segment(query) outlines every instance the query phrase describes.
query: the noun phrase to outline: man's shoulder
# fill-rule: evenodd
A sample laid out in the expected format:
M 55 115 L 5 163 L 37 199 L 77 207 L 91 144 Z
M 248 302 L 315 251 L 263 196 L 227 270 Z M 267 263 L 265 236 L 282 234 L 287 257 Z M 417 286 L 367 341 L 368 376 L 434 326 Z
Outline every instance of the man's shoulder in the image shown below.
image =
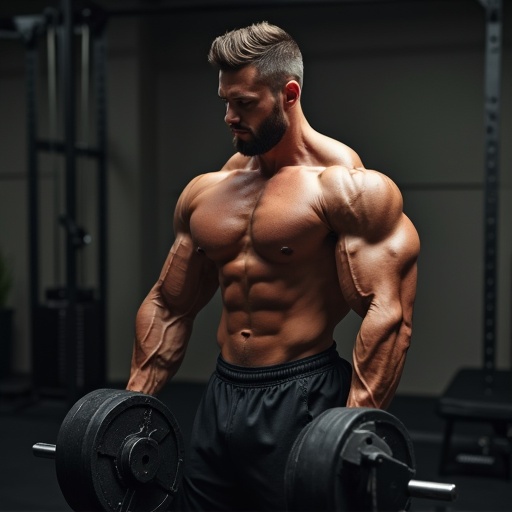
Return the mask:
M 182 194 L 189 197 L 194 197 L 201 193 L 204 189 L 221 182 L 237 171 L 247 169 L 250 164 L 251 159 L 238 153 L 230 158 L 219 170 L 205 172 L 197 175 L 187 184 Z
M 183 221 L 188 218 L 197 205 L 204 193 L 227 177 L 230 171 L 221 170 L 202 173 L 197 175 L 185 186 L 180 195 L 175 210 L 175 218 Z
M 238 153 L 230 158 L 219 170 L 206 172 L 197 176 L 188 183 L 188 188 L 196 190 L 202 187 L 209 186 L 223 180 L 235 172 L 245 169 L 249 166 L 251 159 Z
M 315 151 L 318 152 L 318 158 L 323 162 L 326 167 L 335 166 L 337 165 L 351 169 L 364 168 L 362 161 L 357 152 L 346 144 L 327 136 L 316 132 L 314 143 Z
M 402 200 L 400 191 L 394 182 L 385 174 L 379 171 L 362 167 L 352 168 L 340 165 L 327 166 L 320 175 L 320 184 L 323 196 L 327 205 L 348 208 L 349 211 L 354 212 L 358 210 L 367 211 L 379 209 L 379 204 L 383 207 L 401 207 Z
M 223 180 L 229 175 L 231 171 L 223 168 L 221 170 L 205 172 L 197 175 L 189 182 L 185 188 L 184 192 L 191 194 L 196 194 L 206 187 L 208 187 Z
M 383 172 L 373 169 L 368 169 L 362 166 L 358 166 L 358 167 L 339 164 L 325 166 L 321 174 L 326 177 L 330 177 L 334 179 L 345 179 L 357 181 L 363 180 L 377 183 L 390 180 L 390 178 Z
M 320 180 L 323 186 L 332 187 L 341 187 L 344 191 L 357 193 L 357 190 L 361 188 L 368 188 L 368 186 L 377 186 L 381 185 L 388 180 L 386 175 L 378 171 L 361 167 L 348 166 L 339 164 L 325 166 L 320 175 Z
M 252 157 L 245 156 L 239 153 L 235 153 L 237 154 L 232 155 L 224 165 L 221 169 L 221 171 L 230 171 L 239 170 L 247 168 L 250 164 L 252 160 Z

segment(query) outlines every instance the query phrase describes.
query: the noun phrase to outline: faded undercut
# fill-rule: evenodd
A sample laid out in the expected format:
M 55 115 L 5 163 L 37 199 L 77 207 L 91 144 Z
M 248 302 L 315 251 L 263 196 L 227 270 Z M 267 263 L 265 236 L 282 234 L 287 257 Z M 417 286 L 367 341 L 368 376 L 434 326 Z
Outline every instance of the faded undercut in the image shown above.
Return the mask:
M 303 80 L 303 62 L 301 53 L 297 44 L 289 34 L 282 29 L 267 22 L 253 24 L 247 27 L 230 31 L 214 40 L 211 46 L 208 56 L 208 62 L 222 71 L 236 71 L 247 65 L 254 65 L 258 71 L 260 79 L 267 84 L 274 93 L 280 90 L 288 80 L 295 79 L 302 88 Z

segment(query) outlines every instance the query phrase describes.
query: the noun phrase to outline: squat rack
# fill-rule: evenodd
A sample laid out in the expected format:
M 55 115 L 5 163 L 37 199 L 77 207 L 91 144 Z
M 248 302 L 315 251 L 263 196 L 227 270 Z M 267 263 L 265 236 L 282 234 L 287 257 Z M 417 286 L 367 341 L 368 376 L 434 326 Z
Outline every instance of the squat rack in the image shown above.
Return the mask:
M 106 53 L 105 33 L 106 19 L 102 10 L 92 4 L 75 11 L 72 0 L 60 0 L 60 10 L 48 8 L 40 15 L 20 16 L 12 18 L 9 23 L 2 22 L 1 38 L 20 39 L 25 44 L 26 114 L 27 140 L 27 177 L 29 253 L 29 296 L 32 356 L 32 390 L 35 396 L 47 392 L 60 394 L 53 381 L 49 386 L 46 365 L 63 374 L 57 386 L 62 385 L 71 404 L 85 392 L 105 384 L 106 360 L 107 241 L 107 178 Z M 50 318 L 41 303 L 40 269 L 39 264 L 40 234 L 39 221 L 40 215 L 39 156 L 42 152 L 64 156 L 65 181 L 64 200 L 64 213 L 59 218 L 59 224 L 65 229 L 65 287 L 52 290 L 51 302 L 60 306 L 55 312 L 59 318 Z M 97 289 L 87 296 L 88 306 L 83 306 L 84 291 L 79 289 L 77 278 L 78 250 L 89 243 L 90 235 L 77 224 L 77 158 L 91 159 L 96 163 L 97 241 Z M 92 50 L 95 127 L 95 146 L 77 142 L 76 81 L 74 65 L 75 37 L 77 27 L 87 28 L 87 40 Z M 50 121 L 50 138 L 44 139 L 38 136 L 38 104 L 37 100 L 38 42 L 41 35 L 46 35 L 55 53 L 52 57 L 54 69 L 49 71 L 49 93 L 56 102 L 57 77 L 51 77 L 59 60 L 60 89 L 62 93 L 63 137 L 59 140 L 56 136 L 56 118 Z M 45 330 L 54 328 L 61 354 L 47 354 L 45 347 Z M 50 361 L 52 357 L 59 360 L 56 369 Z M 95 348 L 91 361 L 90 345 Z M 94 372 L 87 371 L 87 365 L 94 367 Z M 93 313 L 88 311 L 93 302 Z M 49 118 L 56 114 L 50 111 Z M 95 338 L 86 340 L 83 336 Z

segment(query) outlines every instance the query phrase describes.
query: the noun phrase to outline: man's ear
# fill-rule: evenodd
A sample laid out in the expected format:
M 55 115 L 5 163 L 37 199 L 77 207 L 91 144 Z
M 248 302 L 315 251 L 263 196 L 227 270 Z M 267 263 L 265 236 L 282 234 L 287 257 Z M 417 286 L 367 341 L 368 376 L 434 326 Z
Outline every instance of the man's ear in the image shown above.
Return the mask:
M 284 108 L 291 108 L 299 101 L 301 92 L 301 88 L 299 84 L 296 80 L 292 80 L 287 82 L 284 88 Z

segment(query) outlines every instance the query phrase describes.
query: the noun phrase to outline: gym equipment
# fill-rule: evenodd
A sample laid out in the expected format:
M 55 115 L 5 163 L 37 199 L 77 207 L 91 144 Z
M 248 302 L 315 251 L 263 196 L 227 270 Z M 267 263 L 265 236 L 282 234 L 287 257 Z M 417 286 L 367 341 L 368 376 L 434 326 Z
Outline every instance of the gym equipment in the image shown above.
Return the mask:
M 484 266 L 483 333 L 482 368 L 460 368 L 449 384 L 438 403 L 438 413 L 446 422 L 439 470 L 441 474 L 466 474 L 511 479 L 510 456 L 512 452 L 512 440 L 509 432 L 512 422 L 512 397 L 511 393 L 512 369 L 502 370 L 496 368 L 496 352 L 498 300 L 497 287 L 500 282 L 498 275 L 499 208 L 500 176 L 499 170 L 500 156 L 500 123 L 504 0 L 478 0 L 485 11 L 485 79 L 484 84 L 485 146 L 484 248 Z M 485 433 L 486 427 L 491 427 L 493 431 L 488 440 L 484 440 L 485 434 L 478 436 L 471 443 L 457 443 L 453 435 L 456 422 L 480 424 L 481 431 Z
M 471 368 L 462 368 L 453 379 L 438 403 L 437 412 L 445 421 L 445 425 L 439 469 L 439 473 L 444 475 L 455 474 L 492 477 L 507 480 L 511 478 L 512 430 L 512 396 L 510 392 L 512 388 L 512 370 L 494 370 L 492 387 L 488 387 L 485 382 L 482 370 Z M 463 432 L 466 426 L 466 435 L 456 436 Z M 470 427 L 471 423 L 478 427 Z
M 183 443 L 179 426 L 167 407 L 153 396 L 122 390 L 101 389 L 87 394 L 71 408 L 60 427 L 56 445 L 37 443 L 32 447 L 36 456 L 55 459 L 58 482 L 68 504 L 74 511 L 145 511 L 168 510 L 179 487 L 183 465 Z M 335 408 L 324 412 L 304 428 L 295 442 L 289 455 L 285 478 L 288 510 L 343 511 L 402 511 L 408 508 L 411 496 L 450 501 L 456 498 L 455 485 L 414 480 L 415 464 L 412 442 L 405 427 L 396 417 L 382 410 L 366 408 Z
M 107 202 L 108 196 L 107 181 L 106 26 L 106 17 L 102 9 L 93 2 L 75 8 L 73 0 L 62 0 L 60 9 L 49 7 L 40 15 L 17 16 L 13 18 L 15 32 L 25 45 L 27 152 L 27 179 L 29 254 L 29 312 L 32 352 L 32 378 L 33 396 L 66 394 L 70 406 L 82 395 L 103 385 L 105 380 L 107 268 Z M 53 234 L 54 285 L 50 290 L 65 289 L 65 302 L 41 304 L 40 252 L 51 248 L 51 240 L 41 240 L 41 234 L 50 232 L 42 228 L 40 162 L 39 156 L 48 152 L 53 159 L 54 185 L 53 204 L 56 211 L 43 217 L 50 220 L 61 216 L 65 237 L 61 238 L 57 229 Z M 92 266 L 94 274 L 80 279 L 85 255 L 78 252 L 91 239 L 79 226 L 84 215 L 77 207 L 77 193 L 85 187 L 77 180 L 85 175 L 97 188 L 96 193 L 88 195 L 89 203 L 94 209 L 93 230 L 96 244 L 89 251 L 90 257 L 96 260 Z M 48 139 L 39 135 L 42 123 L 38 122 L 39 102 L 39 60 L 42 54 L 39 47 L 43 35 L 46 35 L 48 80 Z M 82 38 L 81 116 L 77 116 L 76 57 L 75 47 L 76 31 L 80 26 Z M 80 299 L 84 282 L 93 282 L 96 289 L 94 300 L 84 305 Z M 89 144 L 88 133 L 77 133 L 77 118 L 88 131 L 91 114 L 94 119 L 93 145 Z M 81 172 L 77 165 L 87 160 L 94 161 L 95 172 Z M 91 82 L 93 103 L 85 105 Z M 92 362 L 96 370 L 90 372 L 83 364 Z
M 66 416 L 59 430 L 56 446 L 37 442 L 33 447 L 34 455 L 47 458 L 54 458 L 59 486 L 69 506 L 76 511 L 152 511 L 168 509 L 179 487 L 183 464 L 183 441 L 180 429 L 174 417 L 166 406 L 156 398 L 148 395 L 122 390 L 99 389 L 88 394 L 75 403 Z
M 367 408 L 335 408 L 324 412 L 304 428 L 296 439 L 289 456 L 285 475 L 286 495 L 288 510 L 297 511 L 317 510 L 330 511 L 403 511 L 408 509 L 412 497 L 451 501 L 456 499 L 456 485 L 415 480 L 415 461 L 412 442 L 406 428 L 397 418 L 383 410 Z

